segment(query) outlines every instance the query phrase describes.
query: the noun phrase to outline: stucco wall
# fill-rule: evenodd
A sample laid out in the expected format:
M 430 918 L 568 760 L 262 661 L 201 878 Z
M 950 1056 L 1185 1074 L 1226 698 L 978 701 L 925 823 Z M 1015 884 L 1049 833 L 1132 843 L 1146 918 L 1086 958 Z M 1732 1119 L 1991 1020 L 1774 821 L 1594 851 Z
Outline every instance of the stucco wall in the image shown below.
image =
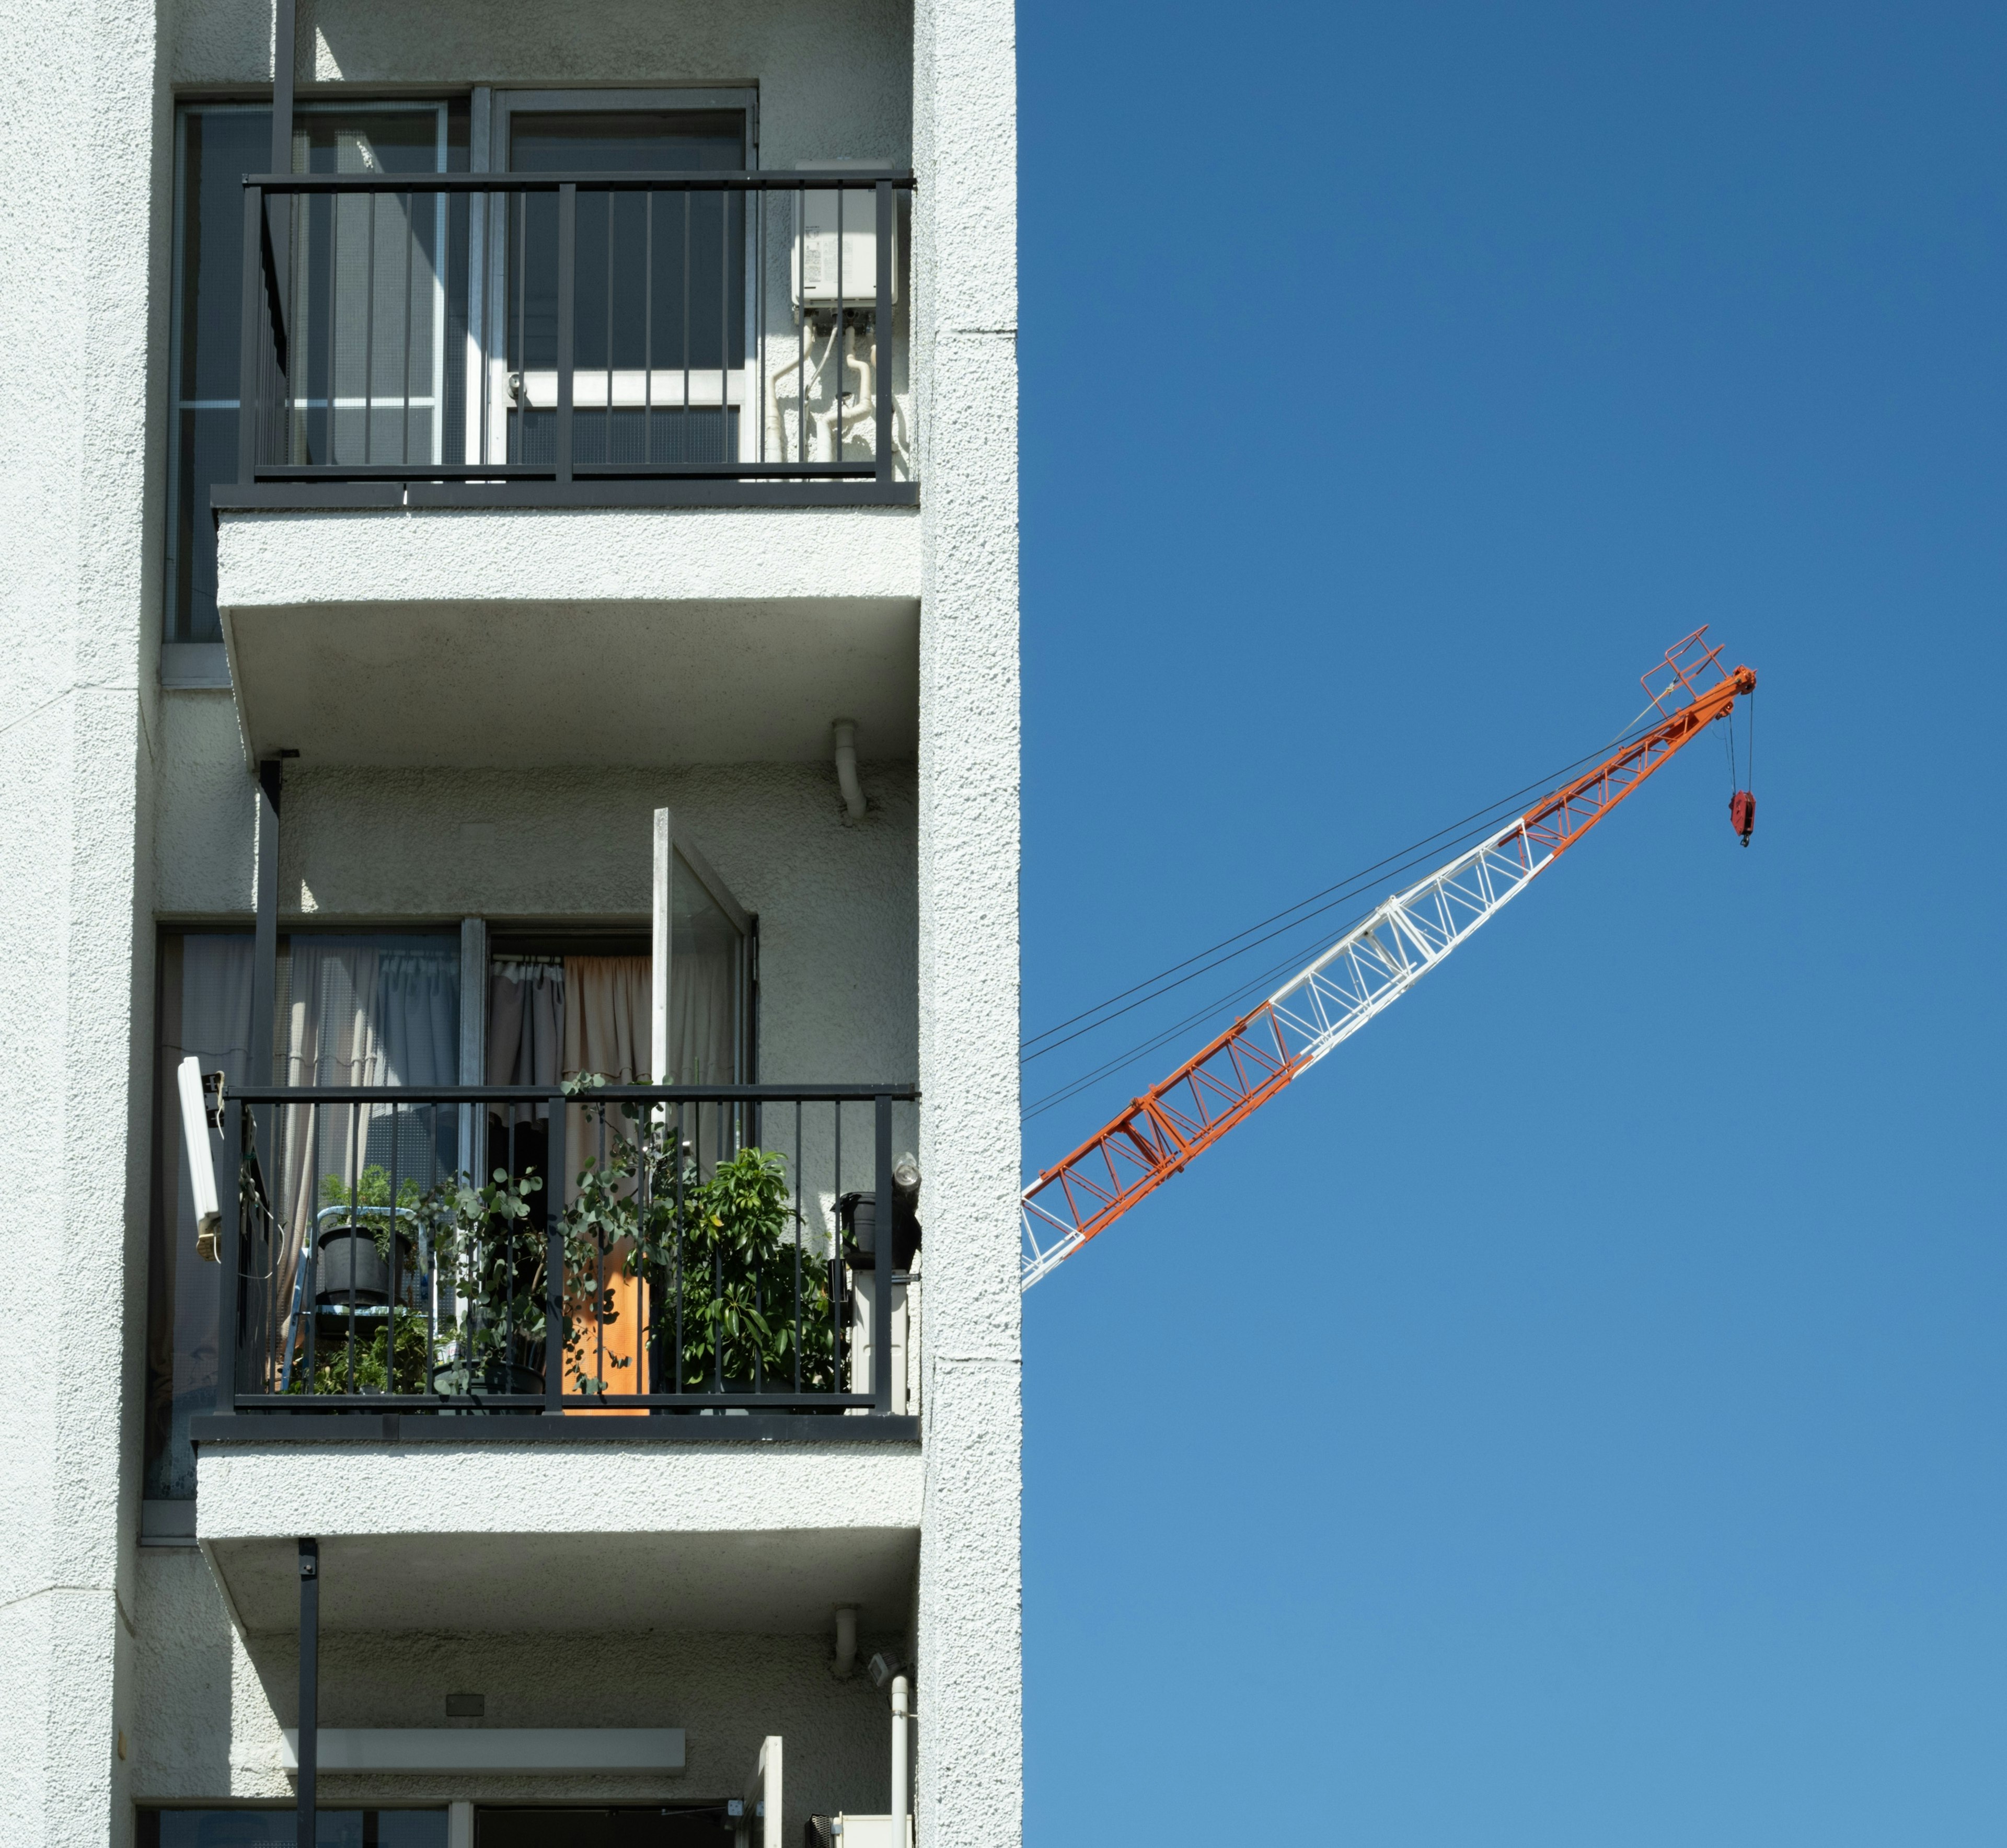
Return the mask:
M 429 0 L 423 5 L 386 5 L 380 0 L 301 0 L 297 71 L 302 83 L 461 87 L 484 83 L 543 85 L 704 84 L 757 81 L 760 89 L 762 165 L 843 158 L 904 164 L 911 136 L 911 11 L 898 0 L 850 0 L 836 8 L 817 0 L 747 0 L 725 7 L 698 0 L 595 0 L 590 5 L 554 8 L 538 0 Z M 173 81 L 182 86 L 269 83 L 272 12 L 266 0 L 184 0 L 173 45 Z
M 916 1070 L 915 788 L 912 764 L 866 762 L 860 773 L 872 807 L 857 824 L 845 816 L 832 768 L 774 765 L 540 772 L 293 769 L 285 782 L 280 828 L 281 916 L 320 922 L 444 921 L 478 914 L 496 921 L 648 918 L 652 810 L 665 805 L 760 924 L 763 1082 L 913 1081 Z M 175 692 L 162 696 L 172 754 L 160 787 L 157 885 L 160 912 L 170 918 L 249 920 L 255 850 L 255 804 L 227 695 Z
M 0 1840 L 23 1846 L 124 1840 L 125 1777 L 115 1739 L 130 1716 L 131 1532 L 138 1479 L 131 1422 L 143 1295 L 145 1108 L 136 1023 L 150 992 L 150 783 L 158 744 L 150 706 L 158 624 L 160 453 L 144 425 L 162 376 L 156 304 L 163 275 L 165 91 L 153 5 L 107 0 L 93 7 L 0 9 L 0 58 L 16 80 L 0 122 L 0 163 L 18 176 L 0 246 L 0 1062 L 17 1104 L 0 1125 L 0 1253 L 17 1301 L 35 1308 L 0 1346 L 0 1389 L 9 1408 L 0 1454 Z
M 919 0 L 915 27 L 917 306 L 923 525 L 919 823 L 921 1084 L 927 1101 L 922 1152 L 931 1202 L 923 1362 L 928 1415 L 919 1620 L 921 1730 L 916 1826 L 929 1848 L 1014 1843 L 1021 1834 L 1020 1297 L 1018 1293 L 1019 719 L 1018 608 L 1014 21 L 1011 0 Z

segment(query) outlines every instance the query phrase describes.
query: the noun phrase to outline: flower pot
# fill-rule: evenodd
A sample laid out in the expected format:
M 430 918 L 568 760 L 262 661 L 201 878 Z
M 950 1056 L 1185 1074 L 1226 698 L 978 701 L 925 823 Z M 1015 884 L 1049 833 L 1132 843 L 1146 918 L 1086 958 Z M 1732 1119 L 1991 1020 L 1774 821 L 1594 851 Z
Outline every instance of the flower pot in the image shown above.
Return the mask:
M 441 1363 L 433 1369 L 432 1390 L 443 1397 L 464 1399 L 507 1394 L 543 1394 L 545 1379 L 541 1370 L 522 1363 L 491 1359 L 474 1367 L 457 1361 Z M 541 1407 L 478 1405 L 444 1408 L 441 1415 L 541 1415 Z
M 318 1235 L 313 1258 L 316 1301 L 322 1304 L 383 1304 L 390 1299 L 391 1267 L 376 1246 L 374 1233 L 365 1228 L 348 1226 L 332 1228 Z M 408 1291 L 414 1274 L 407 1242 L 398 1239 L 400 1279 Z

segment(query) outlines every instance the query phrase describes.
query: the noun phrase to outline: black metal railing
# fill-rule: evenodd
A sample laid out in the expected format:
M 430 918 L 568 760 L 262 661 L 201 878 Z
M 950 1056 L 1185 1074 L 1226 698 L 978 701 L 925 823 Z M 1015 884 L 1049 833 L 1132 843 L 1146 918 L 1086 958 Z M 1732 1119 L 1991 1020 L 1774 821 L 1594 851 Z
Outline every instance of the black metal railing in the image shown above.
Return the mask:
M 577 493 L 613 481 L 870 484 L 882 494 L 912 477 L 908 324 L 912 176 L 899 173 L 432 174 L 371 172 L 254 177 L 246 180 L 238 485 L 421 482 Z
M 901 1186 L 893 1149 L 912 1140 L 912 1088 L 574 1086 L 563 1087 L 244 1087 L 225 1101 L 225 1148 L 242 1151 L 237 1186 L 222 1185 L 219 1410 L 226 1413 L 479 1412 L 562 1416 L 740 1412 L 905 1414 L 910 1410 L 902 1354 L 906 1277 L 917 1232 L 917 1183 Z

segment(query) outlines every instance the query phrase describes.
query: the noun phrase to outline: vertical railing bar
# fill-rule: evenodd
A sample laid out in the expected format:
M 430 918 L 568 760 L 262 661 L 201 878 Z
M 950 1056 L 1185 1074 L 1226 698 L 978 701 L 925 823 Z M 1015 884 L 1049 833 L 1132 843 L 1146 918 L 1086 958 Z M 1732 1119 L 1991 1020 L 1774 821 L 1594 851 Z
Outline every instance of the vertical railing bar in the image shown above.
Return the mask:
M 794 1185 L 795 1232 L 793 1270 L 794 1305 L 794 1393 L 798 1398 L 802 1392 L 802 1344 L 803 1334 L 802 1308 L 802 1242 L 805 1228 L 804 1200 L 802 1183 L 802 1104 L 798 1098 L 794 1107 L 795 1130 L 795 1145 Z
M 567 484 L 573 479 L 573 420 L 575 355 L 574 321 L 576 269 L 576 184 L 567 181 L 559 187 L 558 239 L 559 249 L 558 345 L 556 479 Z
M 877 1413 L 888 1414 L 891 1408 L 891 1338 L 892 1277 L 892 1099 L 882 1093 L 876 1098 L 875 1152 L 876 1186 L 872 1392 Z
M 651 1213 L 653 1169 L 647 1131 L 654 1121 L 654 1112 L 644 1109 L 631 1117 L 634 1127 L 636 1250 L 633 1259 L 637 1287 L 636 1390 L 646 1396 L 654 1391 L 652 1268 L 647 1241 Z
M 337 331 L 339 302 L 338 280 L 338 239 L 341 194 L 329 194 L 328 299 L 328 352 L 326 394 L 326 453 L 329 463 L 338 465 L 342 461 L 338 440 L 338 350 Z
M 547 1150 L 545 1396 L 547 1415 L 563 1415 L 564 1333 L 563 1199 L 568 1163 L 566 1150 L 567 1129 L 563 1093 L 559 1090 L 551 1097 Z
M 718 193 L 721 210 L 721 316 L 719 362 L 721 463 L 731 460 L 730 415 L 727 377 L 729 369 L 729 351 L 732 322 L 730 310 L 730 295 L 733 267 L 731 259 L 730 223 L 733 194 L 728 189 Z
M 349 1300 L 346 1333 L 347 1393 L 353 1396 L 356 1389 L 355 1334 L 358 1306 L 356 1235 L 359 1228 L 359 1123 L 362 1107 L 352 1102 L 347 1106 L 351 1119 L 350 1182 Z
M 614 461 L 614 283 L 615 275 L 614 249 L 616 195 L 610 187 L 607 192 L 606 320 L 606 388 L 605 421 L 605 452 L 601 460 L 609 465 Z
M 386 1337 L 386 1392 L 392 1395 L 397 1394 L 396 1340 L 400 1278 L 399 1227 L 397 1211 L 399 1173 L 398 1163 L 400 1137 L 395 1105 L 391 1107 L 391 1143 L 387 1210 L 390 1234 L 389 1284 Z
M 312 1189 L 298 1263 L 307 1267 L 298 1295 L 305 1320 L 305 1390 L 310 1395 L 318 1390 L 313 1376 L 317 1355 L 316 1301 L 309 1292 L 309 1286 L 315 1286 L 319 1253 L 319 1228 L 312 1206 Z M 319 1149 L 319 1103 L 309 1104 L 305 1148 L 314 1152 Z M 273 1112 L 273 1133 L 270 1142 L 277 1151 L 278 1114 Z M 307 1164 L 310 1168 L 318 1155 L 309 1155 Z
M 605 1331 L 603 1313 L 606 1285 L 606 1250 L 602 1241 L 596 1238 L 595 1277 L 597 1289 L 593 1309 L 596 1326 L 597 1376 L 602 1395 L 605 1390 L 608 1378 L 605 1362 Z M 598 1164 L 602 1174 L 605 1171 L 605 1115 L 604 1105 L 598 1109 L 595 1145 Z M 608 237 L 611 241 L 613 193 L 608 190 Z M 611 315 L 609 309 L 608 323 L 609 355 L 611 352 Z M 609 426 L 608 447 L 611 448 L 611 433 Z M 609 367 L 608 387 L 610 402 L 611 379 Z
M 425 1261 L 421 1284 L 425 1322 L 425 1371 L 418 1389 L 424 1396 L 437 1397 L 437 1324 L 439 1300 L 439 1256 L 436 1242 L 421 1227 L 421 1234 L 427 1239 L 421 1254 Z M 432 1186 L 439 1185 L 436 1156 L 438 1125 L 436 1109 L 429 1146 L 435 1152 L 428 1171 Z M 461 1143 L 462 1150 L 471 1160 L 474 1132 L 471 1125 L 474 1111 L 468 1111 L 462 1119 L 468 1126 Z
M 809 409 L 809 359 L 813 327 L 808 299 L 806 254 L 806 186 L 797 188 L 793 271 L 802 299 L 799 309 L 797 381 L 799 411 L 796 464 L 806 465 Z
M 832 1104 L 834 1125 L 834 1186 L 833 1200 L 835 1222 L 832 1230 L 831 1278 L 832 1351 L 834 1366 L 832 1390 L 839 1394 L 848 1392 L 846 1337 L 848 1329 L 841 1283 L 845 1265 L 841 1221 L 843 1190 L 841 1186 L 842 1107 L 840 1099 Z
M 683 1104 L 679 1100 L 675 1105 L 675 1129 L 671 1154 L 673 1175 L 676 1260 L 674 1274 L 675 1295 L 674 1371 L 674 1391 L 680 1396 L 684 1389 L 684 1305 L 686 1285 L 686 1256 L 685 1235 L 685 1193 L 683 1154 Z
M 683 380 L 680 424 L 685 434 L 685 461 L 690 461 L 688 435 L 693 426 L 691 380 L 690 335 L 693 304 L 693 284 L 691 265 L 693 195 L 686 189 L 682 193 L 683 222 L 681 316 L 683 327 Z M 697 1133 L 700 1142 L 701 1117 L 700 1110 Z
M 651 189 L 643 194 L 644 206 L 644 420 L 642 437 L 642 458 L 644 466 L 653 465 L 652 429 L 653 240 L 652 236 L 653 203 L 655 193 Z
M 527 461 L 527 272 L 529 256 L 527 226 L 527 193 L 517 193 L 518 222 L 515 253 L 517 287 L 517 309 L 514 337 L 516 365 L 510 369 L 522 383 L 520 394 L 511 394 L 515 453 L 506 455 L 510 462 Z
M 367 195 L 369 200 L 365 270 L 365 370 L 362 426 L 363 440 L 362 461 L 366 466 L 373 458 L 374 379 L 374 285 L 376 261 L 378 194 L 372 191 Z
M 720 1312 L 723 1293 L 722 1255 L 719 1241 L 712 1238 L 713 1265 L 711 1332 L 714 1359 L 714 1387 L 719 1394 L 723 1392 L 721 1320 Z M 726 1137 L 727 1109 L 721 1105 L 715 1107 L 714 1121 L 715 1127 L 713 1174 L 714 1178 L 718 1163 L 723 1158 Z M 700 1136 L 701 1133 L 701 1106 L 699 1107 Z
M 766 462 L 764 412 L 767 386 L 767 274 L 768 260 L 768 195 L 764 189 L 752 196 L 755 223 L 753 235 L 755 293 L 753 316 L 754 350 L 753 370 L 756 393 L 756 456 L 760 463 Z
M 414 267 L 413 248 L 415 239 L 416 193 L 403 195 L 407 202 L 407 234 L 404 241 L 404 270 L 402 291 L 404 326 L 402 393 L 400 408 L 400 464 L 408 468 L 411 405 L 411 373 L 412 320 L 411 299 Z M 434 390 L 434 418 L 443 419 L 442 393 Z
M 230 1162 L 218 1190 L 220 1222 L 220 1264 L 218 1287 L 218 1335 L 217 1385 L 213 1409 L 219 1415 L 235 1415 L 238 1378 L 238 1321 L 236 1312 L 237 1278 L 241 1270 L 241 1220 L 245 1172 L 245 1113 L 242 1101 L 232 1098 L 228 1103 L 224 1147 Z
M 841 179 L 835 183 L 838 199 L 837 251 L 837 276 L 834 348 L 837 366 L 834 392 L 836 418 L 835 439 L 831 460 L 841 464 L 844 453 L 845 345 L 847 309 L 845 284 L 845 224 L 847 193 Z
M 891 393 L 894 201 L 891 182 L 880 180 L 876 186 L 876 260 L 874 333 L 877 351 L 874 367 L 877 479 L 882 486 L 892 481 L 892 396 Z
M 259 338 L 259 295 L 262 284 L 263 198 L 262 189 L 254 186 L 245 188 L 244 196 L 244 260 L 241 306 L 238 450 L 238 479 L 246 486 L 254 482 L 257 462 L 258 439 L 257 417 L 263 372 L 263 344 Z

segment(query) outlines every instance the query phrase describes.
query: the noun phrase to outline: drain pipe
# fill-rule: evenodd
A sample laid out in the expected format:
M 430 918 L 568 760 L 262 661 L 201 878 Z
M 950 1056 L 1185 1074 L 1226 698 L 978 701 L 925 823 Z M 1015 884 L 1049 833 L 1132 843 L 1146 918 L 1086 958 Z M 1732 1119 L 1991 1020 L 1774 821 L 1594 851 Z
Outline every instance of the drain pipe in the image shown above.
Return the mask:
M 904 1673 L 894 1676 L 891 1687 L 891 1768 L 893 1848 L 905 1848 L 908 1838 L 906 1819 L 910 1808 L 909 1732 L 908 1719 L 909 1683 Z
M 835 1608 L 835 1640 L 832 1672 L 838 1680 L 848 1680 L 854 1672 L 855 1663 L 858 1606 L 846 1604 Z
M 841 719 L 833 724 L 834 762 L 839 785 L 848 816 L 852 822 L 862 821 L 866 811 L 866 802 L 857 776 L 855 744 L 855 723 Z

